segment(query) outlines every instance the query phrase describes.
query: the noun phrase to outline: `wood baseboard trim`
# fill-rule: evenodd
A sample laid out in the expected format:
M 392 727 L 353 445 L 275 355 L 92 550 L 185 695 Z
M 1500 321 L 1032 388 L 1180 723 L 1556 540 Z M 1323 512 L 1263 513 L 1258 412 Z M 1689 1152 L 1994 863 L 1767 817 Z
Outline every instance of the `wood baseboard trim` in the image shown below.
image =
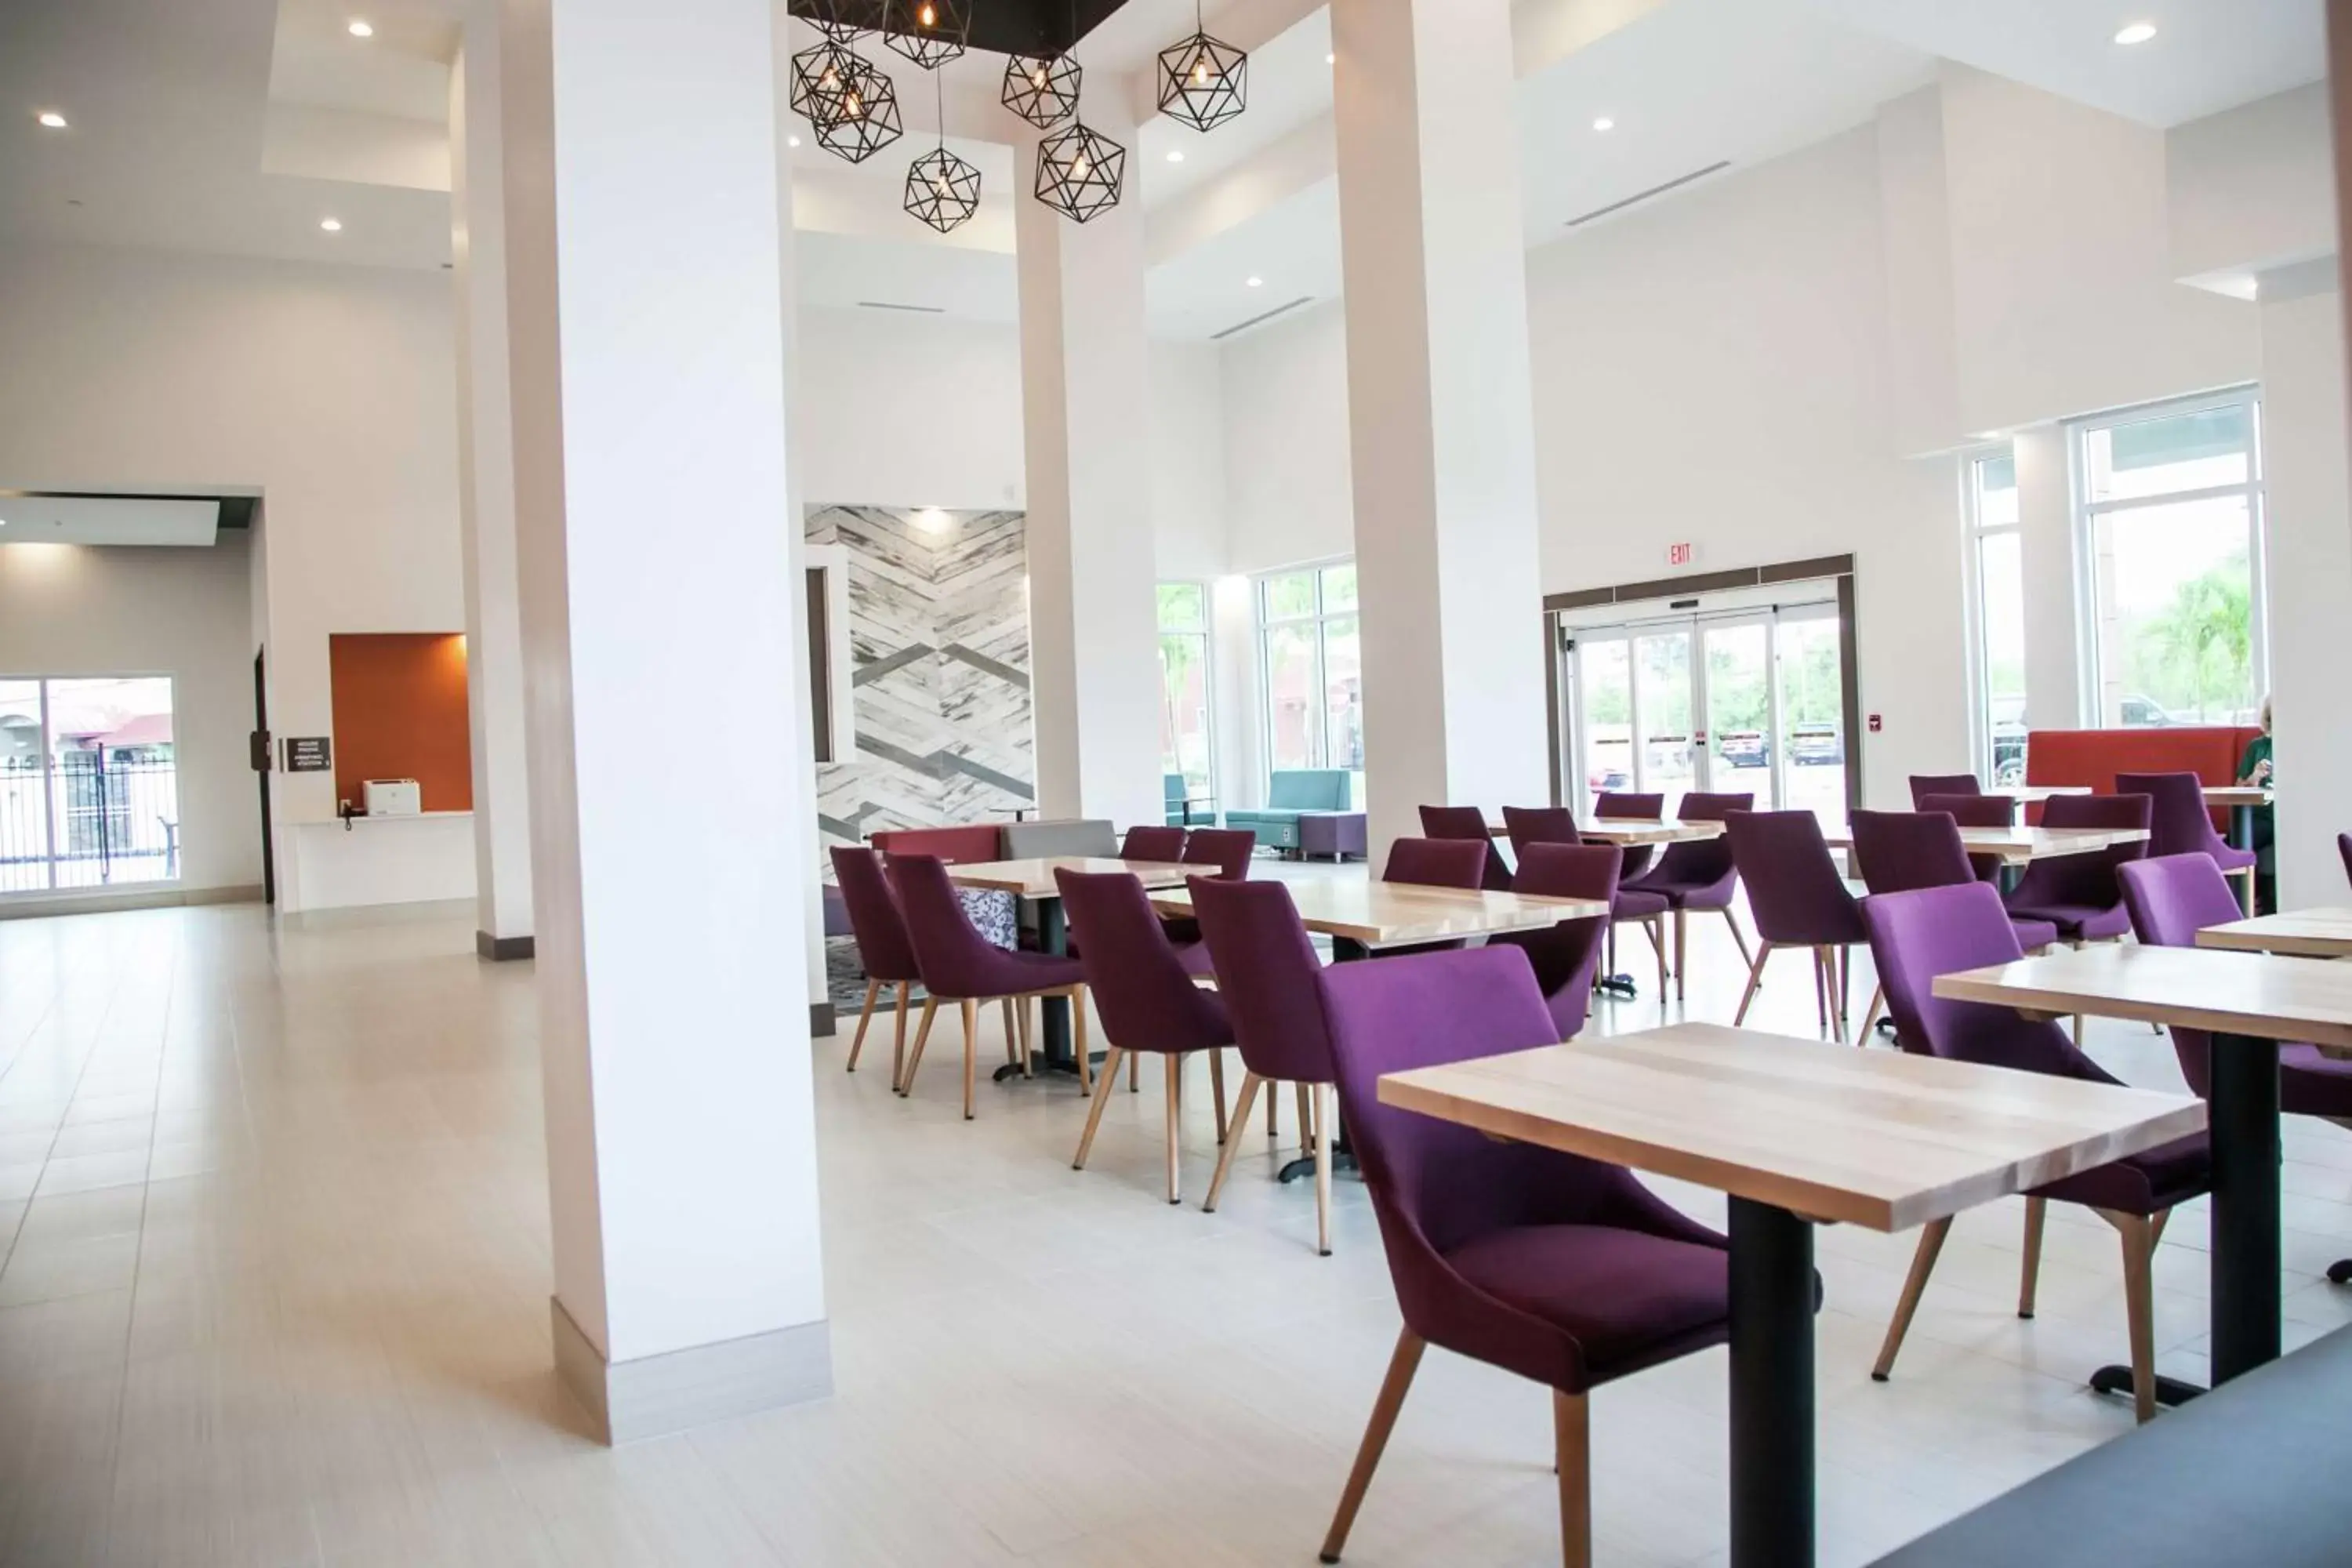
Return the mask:
M 609 1363 L 575 1323 L 559 1300 L 550 1297 L 554 1359 L 560 1381 L 591 1416 L 599 1438 L 610 1447 L 678 1433 L 721 1421 L 828 1397 L 833 1391 L 828 1324 L 824 1320 L 732 1341 L 617 1363 Z
M 531 935 L 497 937 L 478 929 L 477 935 L 477 956 L 488 961 L 501 962 L 532 959 L 535 954 L 535 938 Z

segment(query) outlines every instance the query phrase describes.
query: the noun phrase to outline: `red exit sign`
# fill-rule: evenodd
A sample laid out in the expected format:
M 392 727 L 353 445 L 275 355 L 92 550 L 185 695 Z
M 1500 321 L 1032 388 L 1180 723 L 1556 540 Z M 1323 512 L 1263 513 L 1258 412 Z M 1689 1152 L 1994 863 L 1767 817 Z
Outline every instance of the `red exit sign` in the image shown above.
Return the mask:
M 1666 549 L 1666 563 L 1669 567 L 1677 568 L 1693 564 L 1696 558 L 1696 546 L 1690 542 L 1679 542 L 1669 544 Z

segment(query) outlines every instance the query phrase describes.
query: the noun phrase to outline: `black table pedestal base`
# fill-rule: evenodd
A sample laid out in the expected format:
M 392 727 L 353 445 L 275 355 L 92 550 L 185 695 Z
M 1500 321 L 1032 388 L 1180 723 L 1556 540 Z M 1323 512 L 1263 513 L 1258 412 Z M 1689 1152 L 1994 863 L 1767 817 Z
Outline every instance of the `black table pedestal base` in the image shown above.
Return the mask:
M 1815 1284 L 1811 1223 L 1778 1207 L 1735 1196 L 1729 1200 L 1731 1561 L 1734 1568 L 1806 1568 L 1815 1558 Z
M 1613 997 L 1629 1000 L 1636 998 L 1639 994 L 1637 983 L 1629 973 L 1600 976 L 1595 983 L 1596 989 Z
M 2094 1391 L 2105 1394 L 2118 1394 L 2127 1398 L 2135 1394 L 2132 1370 L 2128 1366 L 2110 1364 L 2100 1367 L 2090 1376 L 2089 1385 Z M 2167 1407 L 2178 1407 L 2206 1393 L 2206 1388 L 2159 1373 L 2156 1379 L 2155 1396 L 2158 1404 Z
M 1286 1184 L 1296 1180 L 1313 1177 L 1316 1163 L 1310 1154 L 1292 1160 L 1280 1167 L 1276 1175 L 1277 1183 Z M 1335 1145 L 1332 1153 L 1331 1168 L 1335 1176 L 1360 1173 L 1352 1151 Z
M 2209 1131 L 2212 1170 L 2210 1268 L 2212 1383 L 2216 1385 L 2278 1358 L 2281 1352 L 2282 1264 L 2278 1049 L 2274 1041 L 2216 1034 L 2210 1047 Z
M 1076 1078 L 1079 1072 L 1074 1049 L 1069 1055 L 1058 1059 L 1049 1057 L 1039 1058 L 1034 1064 L 1034 1076 L 1058 1076 Z M 1021 1065 L 1007 1063 L 996 1068 L 992 1076 L 993 1081 L 1000 1083 L 1018 1079 L 1025 1076 Z M 1099 1072 L 1107 1058 L 1107 1052 L 1091 1052 L 1089 1065 L 1094 1071 Z
M 2352 1282 L 2352 1259 L 2341 1259 L 2329 1265 L 2326 1276 L 2329 1282 L 2341 1285 Z

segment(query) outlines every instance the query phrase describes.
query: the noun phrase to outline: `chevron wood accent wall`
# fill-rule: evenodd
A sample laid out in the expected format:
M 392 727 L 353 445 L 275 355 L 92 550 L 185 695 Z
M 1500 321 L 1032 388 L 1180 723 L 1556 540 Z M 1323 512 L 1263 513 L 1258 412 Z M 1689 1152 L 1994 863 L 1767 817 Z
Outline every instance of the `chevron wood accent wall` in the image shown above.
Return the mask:
M 1025 520 L 1011 511 L 924 511 L 890 508 L 829 506 L 810 509 L 805 524 L 809 543 L 846 548 L 856 730 L 839 762 L 817 766 L 819 823 L 824 844 L 857 842 L 877 829 L 1010 820 L 1013 809 L 1034 804 L 1029 643 L 1025 591 Z

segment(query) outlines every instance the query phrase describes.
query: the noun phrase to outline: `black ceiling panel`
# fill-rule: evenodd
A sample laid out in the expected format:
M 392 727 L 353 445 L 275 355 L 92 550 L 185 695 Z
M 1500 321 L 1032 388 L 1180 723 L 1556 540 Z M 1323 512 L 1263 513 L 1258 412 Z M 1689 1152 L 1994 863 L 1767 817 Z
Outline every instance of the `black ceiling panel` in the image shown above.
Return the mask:
M 996 53 L 1051 56 L 1068 48 L 1120 7 L 1125 0 L 970 0 L 972 13 L 967 42 L 970 47 Z M 790 14 L 803 18 L 836 20 L 881 31 L 887 16 L 905 0 L 789 0 Z

